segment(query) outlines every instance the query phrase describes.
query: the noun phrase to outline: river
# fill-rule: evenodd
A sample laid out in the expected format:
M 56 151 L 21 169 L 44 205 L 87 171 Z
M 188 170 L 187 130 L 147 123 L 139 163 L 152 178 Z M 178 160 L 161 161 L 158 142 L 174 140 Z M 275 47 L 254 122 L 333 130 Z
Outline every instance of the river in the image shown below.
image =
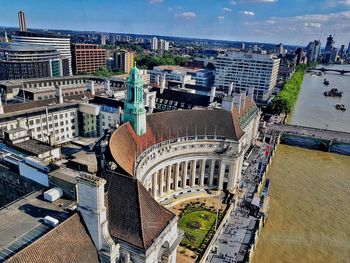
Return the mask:
M 271 206 L 268 220 L 263 230 L 252 263 L 346 263 L 350 262 L 350 157 L 346 156 L 284 145 L 279 145 L 269 173 L 271 180 L 270 198 Z M 350 76 L 342 76 L 334 74 L 327 74 L 322 77 L 313 76 L 306 74 L 303 82 L 302 89 L 291 120 L 293 124 L 344 131 L 350 131 Z M 331 82 L 329 88 L 336 87 L 345 92 L 342 99 L 325 98 L 321 93 L 327 89 L 322 83 L 325 77 Z M 342 112 L 335 110 L 334 105 L 339 101 L 348 106 L 348 111 Z M 350 70 L 350 65 L 344 67 Z

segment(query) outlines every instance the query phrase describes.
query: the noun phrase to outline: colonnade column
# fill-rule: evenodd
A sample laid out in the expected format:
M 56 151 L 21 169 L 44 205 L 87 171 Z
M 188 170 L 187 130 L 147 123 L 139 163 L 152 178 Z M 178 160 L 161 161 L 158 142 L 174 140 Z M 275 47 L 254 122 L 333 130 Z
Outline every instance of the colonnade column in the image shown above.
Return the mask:
M 195 186 L 196 169 L 196 165 L 197 161 L 196 160 L 192 160 L 191 163 L 191 173 L 190 186 L 193 187 Z
M 186 187 L 186 185 L 187 171 L 187 167 L 188 163 L 189 162 L 186 161 L 182 162 L 182 186 L 181 184 L 182 188 L 184 188 Z
M 206 159 L 202 159 L 204 160 L 201 160 L 200 177 L 199 183 L 200 187 L 203 187 L 204 185 L 205 169 L 206 163 Z
M 157 177 L 158 173 L 157 172 L 153 174 L 152 179 L 152 190 L 153 198 L 156 198 L 157 196 L 157 185 L 158 187 L 157 181 Z
M 228 186 L 228 190 L 234 190 L 234 189 L 236 185 L 235 179 L 236 177 L 237 164 L 238 162 L 236 158 L 233 163 L 230 164 L 229 169 L 229 175 Z
M 172 168 L 171 170 L 172 166 L 170 165 L 166 167 L 166 192 L 169 193 L 171 189 L 171 174 Z
M 158 171 L 159 173 L 159 196 L 161 197 L 163 193 L 163 180 L 164 174 L 164 170 L 163 168 Z
M 173 169 L 174 176 L 173 174 L 174 180 L 174 191 L 177 191 L 178 189 L 178 181 L 179 171 L 180 165 L 181 164 L 178 163 L 174 164 L 174 171 Z
M 225 166 L 226 166 L 224 162 L 222 160 L 220 163 L 219 173 L 218 182 L 218 189 L 221 190 L 223 189 L 223 185 L 225 170 Z
M 211 160 L 210 167 L 209 183 L 209 186 L 213 186 L 214 175 L 214 171 L 215 165 L 216 160 Z

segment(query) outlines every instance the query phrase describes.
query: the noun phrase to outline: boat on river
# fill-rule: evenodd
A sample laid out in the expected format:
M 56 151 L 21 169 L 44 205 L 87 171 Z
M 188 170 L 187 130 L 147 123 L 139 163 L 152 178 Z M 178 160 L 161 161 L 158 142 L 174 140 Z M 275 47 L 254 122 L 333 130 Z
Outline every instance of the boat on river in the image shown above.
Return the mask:
M 324 79 L 324 83 L 323 81 L 324 85 L 328 86 L 330 84 L 328 80 L 326 79 Z
M 340 103 L 336 104 L 336 106 L 335 106 L 337 110 L 346 111 L 346 108 L 344 104 L 338 104 Z
M 342 97 L 343 92 L 338 90 L 337 88 L 332 88 L 331 90 L 327 91 L 326 90 L 323 94 L 325 95 L 323 96 L 330 97 Z

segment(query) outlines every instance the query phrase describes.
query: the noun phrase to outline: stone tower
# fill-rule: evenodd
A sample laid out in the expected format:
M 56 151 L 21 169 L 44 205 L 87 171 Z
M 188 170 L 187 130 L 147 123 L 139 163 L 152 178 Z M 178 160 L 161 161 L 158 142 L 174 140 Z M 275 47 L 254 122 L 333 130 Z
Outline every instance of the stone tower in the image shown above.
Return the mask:
M 143 80 L 139 75 L 138 70 L 135 63 L 135 67 L 131 70 L 130 75 L 127 81 L 127 90 L 124 107 L 124 112 L 122 116 L 122 122 L 130 122 L 136 134 L 140 136 L 146 132 L 146 112 L 144 104 L 143 93 Z

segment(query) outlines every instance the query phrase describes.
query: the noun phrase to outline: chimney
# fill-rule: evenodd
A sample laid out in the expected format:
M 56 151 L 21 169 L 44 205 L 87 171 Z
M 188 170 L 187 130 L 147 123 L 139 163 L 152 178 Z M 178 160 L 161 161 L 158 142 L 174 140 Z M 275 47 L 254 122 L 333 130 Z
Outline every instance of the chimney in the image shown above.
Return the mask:
M 241 98 L 241 109 L 244 109 L 246 100 L 246 92 L 242 92 L 241 94 L 240 92 Z
M 116 245 L 110 236 L 108 228 L 107 211 L 105 204 L 105 195 L 104 188 L 106 181 L 103 179 L 94 175 L 82 174 L 77 178 L 78 184 L 78 210 L 81 214 L 91 237 L 102 259 L 102 262 L 116 262 L 116 260 L 119 256 L 119 245 Z
M 61 104 L 63 103 L 63 98 L 62 87 L 61 87 L 57 85 L 55 85 L 56 93 L 56 97 L 58 100 L 60 105 Z
M 90 91 L 92 96 L 95 96 L 95 94 L 94 81 L 92 80 L 88 80 L 87 83 L 87 90 Z
M 247 92 L 247 96 L 251 98 L 253 101 L 254 99 L 254 88 L 248 88 Z
M 233 91 L 233 82 L 231 82 L 229 86 L 228 93 L 229 96 L 231 96 Z
M 104 86 L 106 91 L 110 91 L 110 82 L 107 78 L 105 81 L 104 79 Z
M 1 95 L 3 94 L 0 94 L 0 114 L 3 114 L 4 113 L 4 109 L 2 103 L 2 96 Z
M 216 87 L 211 87 L 210 96 L 210 102 L 212 103 L 214 100 L 216 91 Z
M 160 93 L 162 94 L 166 86 L 166 79 L 165 74 L 162 74 L 161 80 L 160 83 Z
M 185 87 L 185 75 L 182 74 L 181 77 L 181 88 L 184 89 Z
M 160 75 L 158 75 L 155 77 L 156 85 L 160 85 Z
M 232 97 L 227 95 L 228 96 L 225 96 L 222 100 L 221 108 L 224 110 L 231 112 L 233 108 L 234 104 L 234 102 Z
M 237 108 L 239 115 L 241 112 L 240 113 L 241 109 L 241 94 L 235 94 L 233 97 L 233 103 Z

